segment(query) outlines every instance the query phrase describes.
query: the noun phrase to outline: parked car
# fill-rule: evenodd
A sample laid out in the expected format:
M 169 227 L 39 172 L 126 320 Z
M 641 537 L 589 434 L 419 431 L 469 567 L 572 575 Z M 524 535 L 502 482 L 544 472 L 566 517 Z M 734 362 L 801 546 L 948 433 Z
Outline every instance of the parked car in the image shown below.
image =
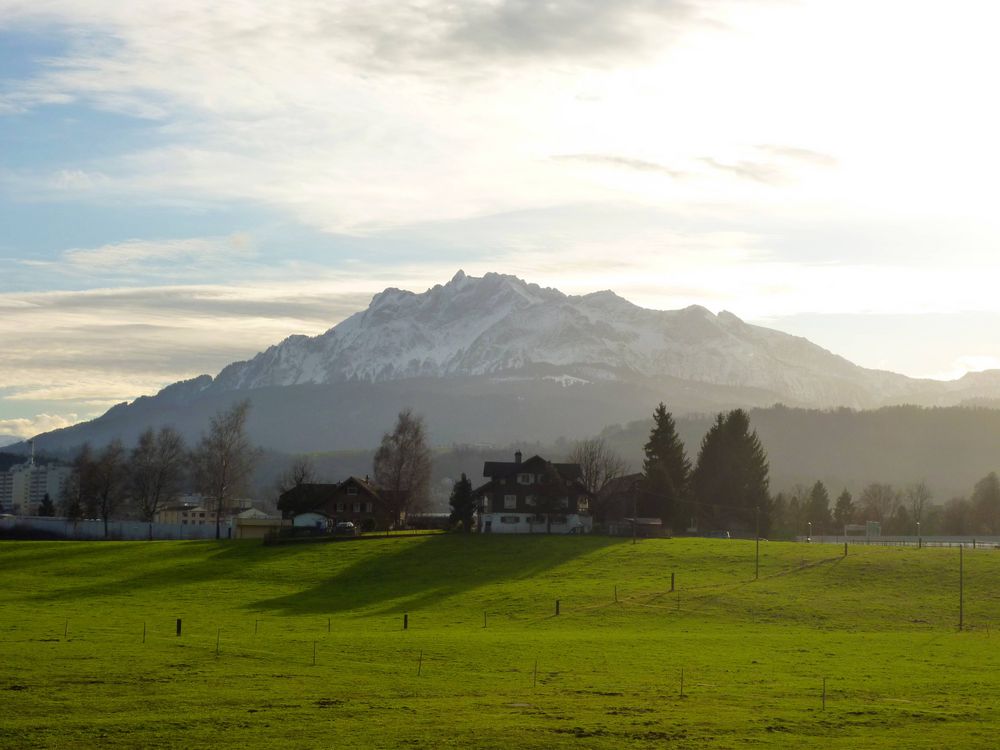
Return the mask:
M 353 522 L 347 521 L 345 522 L 338 522 L 334 528 L 334 532 L 336 535 L 347 536 L 357 536 L 360 532 Z

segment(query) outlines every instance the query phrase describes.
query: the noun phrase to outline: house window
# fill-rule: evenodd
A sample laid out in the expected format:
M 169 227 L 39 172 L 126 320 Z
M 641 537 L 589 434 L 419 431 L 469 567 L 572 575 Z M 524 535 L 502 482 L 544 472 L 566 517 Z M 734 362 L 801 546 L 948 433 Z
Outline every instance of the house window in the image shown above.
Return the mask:
M 520 516 L 501 516 L 501 523 L 508 524 L 516 524 L 520 523 Z
M 370 501 L 365 503 L 365 513 L 369 513 L 373 512 L 373 502 L 370 502 Z
M 516 509 L 517 505 L 517 495 L 504 495 L 504 509 Z
M 199 514 L 201 518 L 205 518 L 205 515 L 207 515 L 203 512 Z
M 353 504 L 353 512 L 357 513 L 361 512 L 361 504 L 360 502 L 356 502 L 354 503 Z
M 340 513 L 344 512 L 345 504 L 342 502 L 337 502 L 336 505 L 336 510 L 339 514 Z
M 559 507 L 563 509 L 569 509 L 569 497 L 561 497 L 559 501 Z
M 518 483 L 524 485 L 528 485 L 532 484 L 533 478 L 532 474 L 527 473 L 518 474 Z
M 346 494 L 351 496 L 356 495 L 358 494 L 358 490 L 356 486 L 349 486 L 346 490 Z
M 187 525 L 188 521 L 186 520 L 182 520 L 182 524 L 185 525 Z
M 527 495 L 525 498 L 525 504 L 529 507 L 534 507 L 536 504 L 536 495 Z
M 589 499 L 581 497 L 577 499 L 577 506 L 579 510 L 583 510 L 585 511 L 589 509 Z

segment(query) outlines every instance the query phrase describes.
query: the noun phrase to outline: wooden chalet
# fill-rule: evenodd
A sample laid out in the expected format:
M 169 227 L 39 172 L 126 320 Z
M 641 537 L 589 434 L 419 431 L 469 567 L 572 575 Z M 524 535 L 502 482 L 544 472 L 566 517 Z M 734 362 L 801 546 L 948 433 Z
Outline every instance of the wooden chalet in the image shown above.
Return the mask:
M 578 464 L 549 462 L 537 455 L 522 462 L 522 453 L 517 451 L 513 462 L 489 461 L 484 463 L 483 476 L 489 480 L 475 490 L 480 506 L 478 531 L 485 533 L 588 533 L 593 529 L 590 511 L 591 499 L 590 494 L 581 483 L 582 472 Z M 550 488 L 546 483 L 546 475 L 552 468 L 559 477 L 562 494 L 557 497 L 549 497 Z
M 378 489 L 368 478 L 351 476 L 339 483 L 303 483 L 281 494 L 278 505 L 285 517 L 301 517 L 304 525 L 315 526 L 318 518 L 327 518 L 330 529 L 340 522 L 353 522 L 361 531 L 372 531 L 398 527 L 405 519 L 399 509 L 402 505 L 395 502 L 391 492 Z

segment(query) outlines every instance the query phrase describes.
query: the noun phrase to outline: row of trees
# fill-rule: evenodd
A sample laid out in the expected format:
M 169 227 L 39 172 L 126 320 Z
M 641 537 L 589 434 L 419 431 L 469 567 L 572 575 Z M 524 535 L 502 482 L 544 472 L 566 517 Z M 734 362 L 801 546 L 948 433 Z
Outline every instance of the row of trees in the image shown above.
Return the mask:
M 824 484 L 818 480 L 811 488 L 797 487 L 790 493 L 780 493 L 775 496 L 773 506 L 774 526 L 780 535 L 802 535 L 811 526 L 813 534 L 841 534 L 846 524 L 876 521 L 881 523 L 882 533 L 890 535 L 943 534 L 949 535 L 1000 534 L 1000 478 L 993 471 L 976 483 L 971 496 L 953 498 L 942 505 L 933 504 L 933 495 L 924 481 L 899 488 L 883 483 L 870 483 L 855 497 L 845 488 L 833 502 Z
M 751 430 L 748 414 L 740 409 L 718 415 L 702 441 L 696 463 L 693 469 L 677 432 L 673 417 L 661 402 L 654 413 L 654 425 L 644 449 L 643 480 L 641 487 L 645 511 L 660 518 L 676 531 L 687 528 L 692 530 L 729 529 L 766 533 L 770 526 L 769 469 L 766 454 L 755 432 Z
M 98 452 L 85 443 L 72 460 L 70 476 L 62 496 L 62 512 L 69 519 L 91 517 L 103 519 L 107 536 L 109 521 L 127 508 L 142 520 L 152 523 L 158 510 L 181 494 L 186 487 L 191 487 L 210 499 L 216 519 L 216 538 L 221 535 L 221 518 L 239 496 L 246 492 L 257 454 L 245 431 L 250 401 L 242 401 L 212 417 L 209 428 L 195 447 L 189 451 L 180 433 L 171 427 L 145 430 L 131 450 L 127 450 L 120 439 L 114 439 Z

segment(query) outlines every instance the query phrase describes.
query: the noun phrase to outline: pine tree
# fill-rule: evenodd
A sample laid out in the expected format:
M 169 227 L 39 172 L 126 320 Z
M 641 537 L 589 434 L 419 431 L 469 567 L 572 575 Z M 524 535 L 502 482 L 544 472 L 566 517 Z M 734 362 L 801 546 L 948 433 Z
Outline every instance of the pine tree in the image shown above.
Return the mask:
M 684 526 L 687 514 L 684 502 L 687 496 L 691 469 L 690 463 L 685 454 L 684 447 L 677 434 L 674 419 L 661 401 L 654 412 L 654 424 L 644 448 L 645 457 L 643 467 L 645 493 L 655 514 L 675 528 Z
M 810 490 L 807 519 L 812 524 L 814 533 L 826 533 L 831 525 L 832 521 L 829 504 L 830 500 L 828 492 L 821 481 L 817 481 Z
M 977 525 L 977 533 L 997 534 L 1000 529 L 1000 479 L 995 472 L 991 472 L 976 483 L 971 499 L 974 514 Z
M 51 517 L 55 515 L 55 506 L 48 492 L 46 492 L 40 504 L 38 511 L 38 515 L 42 517 Z
M 471 481 L 462 472 L 460 480 L 455 483 L 449 501 L 451 508 L 450 521 L 451 525 L 461 524 L 463 532 L 470 533 L 472 526 L 472 521 L 475 510 L 475 500 L 472 489 Z
M 843 527 L 851 522 L 854 516 L 855 508 L 851 493 L 845 488 L 837 499 L 833 513 L 833 519 L 837 529 L 837 533 L 841 533 Z
M 750 430 L 749 417 L 745 411 L 738 409 L 725 415 L 719 414 L 703 440 L 696 467 L 691 478 L 692 496 L 696 506 L 699 525 L 703 527 L 720 527 L 735 526 L 750 532 L 757 527 L 761 534 L 766 534 L 770 526 L 771 505 L 769 493 L 769 469 L 766 454 L 755 431 Z

